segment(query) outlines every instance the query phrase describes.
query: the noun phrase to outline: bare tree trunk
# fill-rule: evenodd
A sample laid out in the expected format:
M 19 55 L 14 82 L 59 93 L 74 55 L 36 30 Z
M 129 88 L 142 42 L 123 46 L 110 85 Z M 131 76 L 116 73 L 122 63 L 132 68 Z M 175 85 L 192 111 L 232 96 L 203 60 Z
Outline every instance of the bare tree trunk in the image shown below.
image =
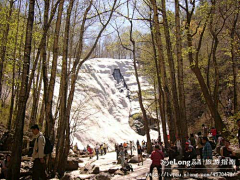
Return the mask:
M 70 28 L 70 43 L 69 47 L 70 45 L 69 50 L 69 69 L 68 67 L 69 71 L 71 69 L 72 59 L 73 57 L 74 59 L 73 50 L 73 43 L 76 24 L 77 16 L 77 8 L 79 4 L 79 1 L 77 1 L 75 6 L 76 8 L 74 12 L 74 17 L 72 25 Z
M 30 119 L 30 124 L 29 128 L 30 127 L 36 123 L 36 118 L 38 107 L 40 95 L 41 88 L 42 82 L 41 67 L 41 63 L 39 63 L 38 68 L 38 73 L 36 82 L 33 88 L 33 98 L 32 109 Z
M 29 95 L 30 94 L 27 94 L 28 85 L 28 81 L 30 62 L 31 49 L 32 35 L 33 26 L 34 18 L 34 14 L 35 0 L 30 0 L 27 24 L 26 35 L 24 54 L 24 58 L 23 71 L 22 76 L 20 93 L 19 97 L 18 110 L 16 118 L 17 125 L 15 130 L 13 148 L 10 165 L 9 172 L 9 177 L 14 180 L 19 179 L 20 173 L 20 169 L 22 150 L 23 131 L 24 125 L 25 115 L 26 105 Z
M 67 16 L 66 20 L 64 36 L 64 40 L 62 64 L 62 69 L 60 87 L 60 110 L 58 132 L 59 130 L 58 144 L 59 149 L 57 149 L 56 156 L 56 162 L 55 167 L 61 177 L 64 175 L 65 168 L 69 151 L 70 147 L 70 121 L 69 123 L 70 118 L 68 118 L 67 111 L 67 103 L 68 83 L 68 67 L 67 69 L 68 61 L 68 51 L 70 24 L 72 8 L 75 0 L 71 0 L 67 11 Z
M 44 104 L 45 106 L 44 100 L 43 98 L 41 105 L 40 114 L 39 113 L 38 123 L 42 129 L 44 127 L 42 126 L 44 121 L 45 114 L 44 110 L 45 112 L 45 108 Z M 44 95 L 43 96 L 44 98 Z
M 13 64 L 12 79 L 12 90 L 10 106 L 9 113 L 8 125 L 7 125 L 8 127 L 9 132 L 11 129 L 12 123 L 12 119 L 14 107 L 15 95 L 16 95 L 15 84 L 15 78 L 16 64 L 16 60 L 17 44 L 18 34 L 19 29 L 20 13 L 21 3 L 22 1 L 20 0 L 18 9 L 17 22 L 17 27 L 15 39 L 14 51 L 13 58 L 13 62 L 14 60 Z
M 22 50 L 23 52 L 24 42 L 24 33 L 22 33 L 20 40 L 20 45 L 18 49 L 18 55 L 19 59 L 23 59 Z M 16 112 L 18 111 L 17 107 L 18 109 L 19 96 L 20 92 L 19 87 L 20 89 L 20 84 L 21 83 L 17 82 L 16 93 L 16 98 L 15 102 L 16 100 L 14 111 Z M 21 65 L 18 61 L 17 66 L 18 66 L 17 77 L 19 81 L 21 74 Z M 26 8 L 24 13 L 24 17 L 27 17 L 27 9 L 28 3 L 26 0 L 25 4 Z M 24 19 L 22 27 L 22 31 L 26 30 L 25 29 L 25 24 L 27 23 L 27 19 Z M 12 129 L 15 129 L 16 123 L 14 122 Z
M 28 93 L 30 92 L 33 80 L 35 76 L 35 71 L 37 67 L 40 56 L 40 55 L 44 58 L 42 59 L 46 58 L 44 57 L 46 53 L 44 49 L 45 48 L 46 50 L 46 43 L 47 33 L 50 27 L 51 23 L 53 19 L 60 0 L 58 0 L 55 4 L 54 8 L 52 9 L 50 17 L 48 22 L 49 8 L 49 0 L 45 0 L 44 18 L 43 34 L 39 45 L 35 60 L 32 67 L 30 76 L 29 81 Z
M 180 124 L 181 134 L 180 134 L 182 138 L 182 143 L 184 143 L 185 141 L 185 139 L 184 139 L 188 134 L 186 111 L 185 100 L 184 81 L 183 78 L 183 66 L 182 47 L 181 30 L 180 25 L 179 0 L 175 0 L 175 14 L 176 32 L 176 47 L 177 53 L 178 71 L 178 82 L 179 100 L 179 108 Z M 183 150 L 185 145 L 183 144 L 182 144 Z
M 52 67 L 50 80 L 49 84 L 45 85 L 46 87 L 47 85 L 47 94 L 44 94 L 48 97 L 45 100 L 46 121 L 46 127 L 45 132 L 46 136 L 50 137 L 50 138 L 53 142 L 54 136 L 54 125 L 55 123 L 53 117 L 52 111 L 52 107 L 54 92 L 55 83 L 57 66 L 58 52 L 59 44 L 58 46 L 60 27 L 61 29 L 62 14 L 63 10 L 64 0 L 60 0 L 60 3 L 58 9 L 58 14 L 57 18 L 55 31 L 54 35 L 53 54 Z
M 173 56 L 172 51 L 172 47 L 170 35 L 169 30 L 168 19 L 167 21 L 166 7 L 165 0 L 162 0 L 162 7 L 163 23 L 164 27 L 165 37 L 167 48 L 167 52 L 168 62 L 170 70 L 171 89 L 172 93 L 173 109 L 174 110 L 173 112 L 175 116 L 176 124 L 179 124 L 178 128 L 178 131 L 182 139 L 182 141 L 183 143 L 185 138 L 188 134 L 188 132 L 186 118 L 180 116 L 182 113 L 180 111 L 178 99 L 177 85 L 176 81 L 175 72 L 175 68 Z
M 156 33 L 155 37 L 156 39 L 156 43 L 158 52 L 159 60 L 160 72 L 162 79 L 163 86 L 165 93 L 165 99 L 167 103 L 166 104 L 167 108 L 167 112 L 170 113 L 171 110 L 169 109 L 171 105 L 171 102 L 169 101 L 171 97 L 168 86 L 167 81 L 166 71 L 165 60 L 163 52 L 163 44 L 162 42 L 160 29 L 158 15 L 158 11 L 156 3 L 156 0 L 151 0 L 152 6 L 153 6 L 154 16 L 154 25 Z M 169 123 L 169 124 L 173 125 L 171 126 L 172 134 L 176 134 L 176 120 L 174 119 L 168 119 Z M 169 146 L 168 140 L 166 146 Z M 162 122 L 165 123 L 167 122 Z M 173 136 L 172 138 L 174 138 Z
M 157 90 L 156 83 L 154 80 L 154 94 L 155 104 L 156 108 L 155 109 L 157 121 L 158 136 L 159 140 L 161 140 L 161 135 L 160 124 L 160 120 L 158 112 L 158 103 L 159 101 L 157 99 Z M 159 95 L 160 97 L 160 94 Z M 159 108 L 160 110 L 160 107 Z
M 211 34 L 213 38 L 212 56 L 214 68 L 215 74 L 215 82 L 213 94 L 213 99 L 215 106 L 216 109 L 218 109 L 219 95 L 219 67 L 218 67 L 216 54 L 218 45 L 219 44 L 218 35 L 220 32 L 221 31 L 215 32 L 217 31 L 215 25 L 214 23 L 213 25 L 213 19 L 216 12 L 216 2 L 217 1 L 213 0 L 210 2 L 212 3 L 211 7 L 210 30 Z
M 152 151 L 151 139 L 150 136 L 147 116 L 146 111 L 143 104 L 142 93 L 141 87 L 139 79 L 139 75 L 138 74 L 136 60 L 137 62 L 136 55 L 135 46 L 135 42 L 132 37 L 132 25 L 131 26 L 131 32 L 130 34 L 131 38 L 130 38 L 132 43 L 133 49 L 132 51 L 133 55 L 134 65 L 135 75 L 138 87 L 138 95 L 140 107 L 143 115 L 144 126 L 147 138 L 147 152 L 150 154 Z M 132 24 L 132 22 L 130 23 Z
M 151 20 L 150 22 L 151 36 L 152 40 L 154 55 L 155 66 L 157 74 L 158 91 L 159 98 L 158 102 L 159 106 L 161 119 L 162 123 L 163 134 L 164 144 L 168 144 L 167 130 L 166 126 L 166 122 L 165 117 L 166 119 L 165 110 L 165 104 L 164 93 L 162 89 L 162 84 L 160 76 L 160 68 L 157 57 L 156 47 L 155 43 L 153 30 Z

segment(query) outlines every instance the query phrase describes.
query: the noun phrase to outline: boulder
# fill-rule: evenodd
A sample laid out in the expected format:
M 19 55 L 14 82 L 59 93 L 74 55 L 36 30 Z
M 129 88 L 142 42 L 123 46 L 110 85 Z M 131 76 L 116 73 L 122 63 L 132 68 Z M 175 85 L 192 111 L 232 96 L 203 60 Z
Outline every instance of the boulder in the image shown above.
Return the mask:
M 83 163 L 84 161 L 78 157 L 68 157 L 68 161 L 78 161 L 78 163 Z
M 32 157 L 24 156 L 23 155 L 21 160 L 24 161 L 31 161 L 32 159 Z
M 147 158 L 148 155 L 146 154 L 141 155 L 144 157 L 142 158 Z
M 111 178 L 111 176 L 107 173 L 101 173 L 97 175 L 97 177 L 96 175 L 94 179 L 97 180 L 110 180 Z
M 99 174 L 100 172 L 100 170 L 98 166 L 95 166 L 92 171 L 92 174 Z
M 32 175 L 32 171 L 30 171 L 26 169 L 20 168 L 20 177 L 24 179 L 25 179 L 25 177 Z
M 118 169 L 119 171 L 118 167 L 117 169 L 110 169 L 107 171 L 111 174 L 114 174 Z
M 80 168 L 80 172 L 83 174 L 93 174 L 93 170 L 95 167 L 95 165 L 91 165 L 90 163 L 87 163 L 85 166 Z
M 119 170 L 118 170 L 113 174 L 118 175 L 123 175 L 121 176 L 125 175 L 123 171 Z
M 78 170 L 78 161 L 74 160 L 68 160 L 66 166 L 66 171 L 71 171 Z
M 78 161 L 78 163 L 83 163 L 84 161 L 79 158 Z
M 138 157 L 137 156 L 133 156 L 130 160 L 129 163 L 138 163 Z

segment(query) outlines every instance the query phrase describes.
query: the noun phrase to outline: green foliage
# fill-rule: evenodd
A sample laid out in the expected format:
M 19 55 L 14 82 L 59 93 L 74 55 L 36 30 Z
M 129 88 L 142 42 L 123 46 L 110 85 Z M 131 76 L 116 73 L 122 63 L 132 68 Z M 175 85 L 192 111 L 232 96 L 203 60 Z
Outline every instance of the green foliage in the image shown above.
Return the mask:
M 1 123 L 3 123 L 3 125 L 7 126 L 9 114 L 9 106 L 7 105 L 3 107 L 0 107 L 0 115 Z
M 237 120 L 240 119 L 240 112 L 239 112 L 233 116 L 229 117 L 227 120 L 227 125 L 225 131 L 225 132 L 229 132 L 226 134 L 228 134 L 227 138 L 229 139 L 232 144 L 237 144 L 238 142 L 237 133 L 238 135 L 238 130 L 239 128 L 237 124 Z

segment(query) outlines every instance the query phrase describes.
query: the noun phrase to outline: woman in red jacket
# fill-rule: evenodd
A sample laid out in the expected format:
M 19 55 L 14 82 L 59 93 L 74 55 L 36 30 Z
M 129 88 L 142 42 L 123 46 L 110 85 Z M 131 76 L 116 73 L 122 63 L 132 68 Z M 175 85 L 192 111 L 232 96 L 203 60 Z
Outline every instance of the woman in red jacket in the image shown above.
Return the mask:
M 211 129 L 211 133 L 213 138 L 216 144 L 217 142 L 217 132 L 216 128 L 212 127 Z
M 92 157 L 93 155 L 93 150 L 88 144 L 87 149 L 88 152 L 91 160 Z

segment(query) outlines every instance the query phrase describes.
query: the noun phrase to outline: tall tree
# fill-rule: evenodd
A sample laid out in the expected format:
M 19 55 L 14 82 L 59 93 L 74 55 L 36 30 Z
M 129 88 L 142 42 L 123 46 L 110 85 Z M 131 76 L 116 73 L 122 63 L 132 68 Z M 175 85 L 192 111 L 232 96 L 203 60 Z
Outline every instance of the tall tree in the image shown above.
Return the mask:
M 182 137 L 186 137 L 188 135 L 187 126 L 186 108 L 185 101 L 184 78 L 183 80 L 183 66 L 182 47 L 181 29 L 180 22 L 180 15 L 179 0 L 175 0 L 175 18 L 176 36 L 176 48 L 177 54 L 178 72 L 178 85 L 179 103 L 179 111 L 180 115 L 181 127 L 182 132 L 181 135 Z M 182 140 L 184 143 L 183 139 Z
M 85 10 L 83 17 L 79 35 L 78 46 L 76 53 L 76 57 L 73 63 L 73 65 L 70 72 L 71 72 L 70 84 L 67 102 L 66 110 L 66 114 L 64 114 L 64 122 L 60 121 L 58 124 L 57 138 L 58 140 L 56 147 L 56 156 L 55 171 L 57 171 L 58 166 L 60 166 L 59 162 L 65 162 L 61 159 L 67 157 L 62 154 L 59 153 L 64 152 L 68 153 L 68 148 L 64 150 L 64 144 L 70 143 L 64 141 L 67 140 L 68 142 L 69 135 L 70 134 L 68 134 L 66 139 L 66 134 L 67 133 L 70 133 L 70 121 L 70 116 L 74 95 L 75 91 L 75 87 L 79 71 L 83 64 L 89 59 L 95 48 L 99 40 L 110 21 L 112 17 L 115 10 L 118 6 L 116 6 L 118 0 L 114 0 L 111 10 L 107 11 L 110 13 L 107 19 L 105 19 L 105 24 L 102 20 L 98 11 L 97 12 L 97 13 L 102 26 L 96 38 L 94 43 L 90 49 L 85 56 L 81 59 L 83 55 L 83 38 L 86 26 L 85 26 L 89 12 L 93 4 L 93 0 L 91 0 Z M 65 108 L 64 106 L 63 109 Z
M 28 86 L 29 69 L 30 65 L 31 46 L 32 40 L 32 34 L 34 18 L 34 14 L 35 0 L 30 0 L 29 3 L 28 19 L 27 22 L 26 35 L 24 53 L 23 66 L 23 70 L 21 80 L 21 85 L 20 92 L 19 96 L 18 109 L 16 117 L 16 121 L 17 123 L 14 136 L 14 141 L 12 149 L 12 151 L 9 174 L 10 179 L 19 179 L 20 175 L 20 169 L 22 150 L 23 132 L 25 116 L 26 106 L 29 95 L 27 92 Z
M 61 131 L 66 134 L 65 136 L 61 137 L 63 139 L 58 139 L 58 141 L 63 141 L 62 144 L 63 146 L 60 147 L 57 153 L 57 157 L 58 159 L 56 160 L 57 164 L 56 165 L 58 172 L 60 176 L 63 176 L 65 169 L 68 155 L 70 147 L 70 124 L 69 119 L 66 119 L 67 109 L 67 103 L 68 83 L 68 67 L 67 69 L 68 61 L 68 56 L 69 36 L 70 26 L 71 14 L 73 6 L 75 0 L 70 0 L 67 12 L 67 16 L 65 25 L 64 40 L 63 47 L 62 68 L 61 76 L 60 89 L 60 108 L 59 121 L 60 125 L 59 128 L 64 130 Z
M 168 140 L 167 133 L 166 121 L 165 119 L 166 117 L 165 108 L 166 110 L 165 105 L 166 107 L 165 102 L 164 93 L 162 87 L 161 77 L 160 70 L 160 66 L 158 62 L 157 52 L 156 47 L 155 39 L 153 29 L 153 25 L 151 20 L 150 22 L 150 26 L 152 42 L 153 49 L 154 55 L 154 60 L 156 71 L 157 74 L 155 75 L 157 76 L 158 92 L 159 99 L 158 100 L 159 107 L 161 119 L 162 124 L 163 134 L 164 143 L 167 144 Z M 172 136 L 171 130 L 170 128 L 170 131 L 171 137 L 175 135 L 174 133 Z M 150 5 L 150 11 L 151 13 L 152 11 L 152 9 Z M 152 14 L 150 13 L 150 17 L 152 20 Z M 169 119 L 171 119 L 169 115 L 168 118 Z M 169 113 L 166 114 L 170 115 Z M 171 140 L 173 140 L 172 138 Z M 169 109 L 169 106 L 168 107 Z
M 211 114 L 212 118 L 214 119 L 216 128 L 220 131 L 222 131 L 224 127 L 224 124 L 218 111 L 218 110 L 215 105 L 203 76 L 199 67 L 199 55 L 202 44 L 202 41 L 205 30 L 209 19 L 210 13 L 207 14 L 207 17 L 200 33 L 198 44 L 196 48 L 196 53 L 195 53 L 193 44 L 193 35 L 191 32 L 191 27 L 192 17 L 195 9 L 196 1 L 196 0 L 191 1 L 185 0 L 185 6 L 180 6 L 185 10 L 186 14 L 186 23 L 185 27 L 187 36 L 188 56 L 189 61 L 190 63 L 190 67 L 192 71 L 195 75 L 201 88 L 203 95 Z M 195 55 L 195 57 L 194 58 L 194 53 Z
M 63 9 L 64 4 L 64 0 L 60 0 L 59 6 L 58 9 L 58 13 L 55 30 L 54 36 L 53 51 L 53 55 L 52 64 L 50 81 L 48 83 L 48 79 L 46 63 L 46 51 L 44 51 L 43 57 L 44 62 L 43 65 L 44 93 L 46 120 L 46 127 L 45 132 L 46 136 L 51 138 L 52 142 L 54 138 L 54 120 L 52 112 L 52 108 L 54 91 L 56 75 L 57 66 L 58 52 L 59 42 L 58 44 L 59 38 L 59 34 L 61 26 Z
M 163 23 L 165 36 L 167 53 L 168 61 L 170 72 L 170 74 L 172 97 L 174 113 L 177 125 L 178 124 L 179 124 L 178 129 L 179 134 L 181 138 L 183 145 L 182 143 L 183 148 L 185 146 L 184 142 L 184 138 L 188 135 L 187 123 L 186 118 L 185 116 L 181 116 L 181 114 L 179 105 L 178 96 L 177 86 L 175 74 L 175 66 L 173 57 L 173 53 L 171 39 L 169 29 L 170 29 L 168 23 L 165 0 L 162 0 L 162 9 Z
M 239 43 L 236 43 L 236 41 L 240 42 L 238 41 L 240 40 L 236 40 L 235 36 L 236 34 L 236 30 L 237 24 L 239 17 L 240 6 L 238 2 L 236 2 L 237 4 L 237 11 L 235 15 L 234 14 L 234 19 L 232 25 L 230 33 L 231 41 L 231 58 L 232 64 L 233 82 L 233 92 L 234 102 L 233 100 L 234 108 L 234 113 L 237 113 L 239 111 L 238 102 L 238 92 L 237 73 L 237 65 L 236 59 L 237 61 L 236 48 L 237 50 L 236 44 L 240 45 L 239 44 Z
M 160 68 L 160 72 L 162 79 L 163 87 L 165 95 L 165 99 L 167 108 L 167 112 L 168 114 L 171 110 L 170 109 L 171 102 L 169 101 L 171 97 L 171 94 L 170 94 L 168 85 L 167 80 L 166 70 L 165 59 L 163 49 L 163 44 L 160 29 L 160 23 L 158 17 L 158 8 L 156 2 L 156 0 L 151 0 L 151 2 L 154 14 L 154 24 L 156 43 L 158 53 L 158 57 Z M 168 127 L 172 130 L 172 136 L 174 135 L 175 137 L 176 133 L 176 119 L 174 118 L 172 119 L 168 119 L 169 123 L 171 126 L 172 127 Z M 167 140 L 166 145 L 169 146 L 169 144 Z M 165 123 L 167 122 L 162 122 Z M 172 138 L 174 138 L 173 136 Z
M 11 99 L 9 111 L 8 125 L 7 125 L 8 127 L 9 132 L 11 130 L 12 122 L 13 112 L 14 108 L 14 104 L 16 92 L 15 88 L 16 86 L 15 78 L 16 64 L 17 45 L 17 43 L 19 32 L 20 17 L 20 13 L 22 1 L 20 0 L 18 5 L 19 7 L 18 6 L 17 21 L 17 26 L 16 33 L 14 41 L 15 41 L 14 45 L 13 62 L 12 78 L 12 82 Z

